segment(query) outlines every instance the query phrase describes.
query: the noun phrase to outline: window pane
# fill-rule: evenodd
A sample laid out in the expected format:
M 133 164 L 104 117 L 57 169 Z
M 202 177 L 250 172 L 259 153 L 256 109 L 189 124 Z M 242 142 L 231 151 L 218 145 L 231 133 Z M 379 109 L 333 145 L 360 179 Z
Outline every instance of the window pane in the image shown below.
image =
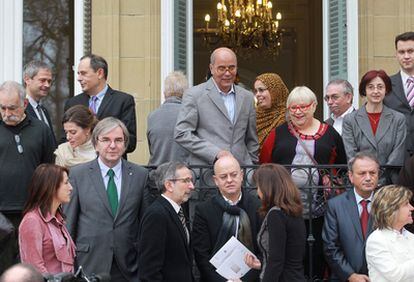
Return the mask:
M 65 101 L 73 91 L 73 74 L 71 67 L 73 64 L 74 53 L 73 48 L 73 36 L 74 28 L 73 21 L 74 1 L 66 0 L 23 0 L 23 65 L 35 59 L 49 64 L 52 68 L 53 76 L 53 83 L 49 95 L 43 102 L 50 112 L 52 121 L 57 135 L 61 132 L 61 119 L 63 115 L 63 107 Z

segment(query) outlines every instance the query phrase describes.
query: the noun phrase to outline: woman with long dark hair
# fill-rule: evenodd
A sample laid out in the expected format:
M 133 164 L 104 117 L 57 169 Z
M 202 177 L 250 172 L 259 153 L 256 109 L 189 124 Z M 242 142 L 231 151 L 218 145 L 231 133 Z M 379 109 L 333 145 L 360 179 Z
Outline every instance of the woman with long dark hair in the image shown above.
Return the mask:
M 24 208 L 22 221 L 19 227 L 19 240 L 20 254 L 22 262 L 33 265 L 37 270 L 43 274 L 55 274 L 61 272 L 73 272 L 74 266 L 75 246 L 65 226 L 64 217 L 61 207 L 61 205 L 70 201 L 72 187 L 68 180 L 68 169 L 63 167 L 52 164 L 42 164 L 36 168 L 33 175 L 29 186 L 28 199 Z
M 253 177 L 257 187 L 258 196 L 261 199 L 262 205 L 259 211 L 264 218 L 262 225 L 257 237 L 259 247 L 262 254 L 262 259 L 260 260 L 251 255 L 246 255 L 246 263 L 251 267 L 255 269 L 261 269 L 260 277 L 262 281 L 287 281 L 291 282 L 300 281 L 305 281 L 303 261 L 305 255 L 306 231 L 304 220 L 302 216 L 303 209 L 299 190 L 293 182 L 291 177 L 287 170 L 282 166 L 277 164 L 262 164 L 255 172 Z

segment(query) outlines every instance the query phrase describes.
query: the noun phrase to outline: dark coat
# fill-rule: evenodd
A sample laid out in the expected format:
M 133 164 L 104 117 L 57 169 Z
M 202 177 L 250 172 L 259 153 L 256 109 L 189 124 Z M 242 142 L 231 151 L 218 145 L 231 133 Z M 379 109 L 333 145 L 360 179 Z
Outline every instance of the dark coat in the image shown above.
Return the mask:
M 390 77 L 392 85 L 392 91 L 385 96 L 383 103 L 388 107 L 403 114 L 404 114 L 406 123 L 407 130 L 406 143 L 406 152 L 405 157 L 407 158 L 414 154 L 414 112 L 409 104 L 404 91 L 404 87 L 401 76 L 400 72 L 399 72 Z
M 136 147 L 136 125 L 135 102 L 133 97 L 129 94 L 120 91 L 114 90 L 108 86 L 108 89 L 99 107 L 97 115 L 97 119 L 100 120 L 107 117 L 113 117 L 117 118 L 122 121 L 125 125 L 129 132 L 130 136 L 129 144 L 127 148 L 126 153 L 130 153 L 134 151 Z M 64 111 L 75 105 L 79 104 L 84 106 L 89 107 L 89 102 L 90 96 L 85 93 L 82 93 L 69 99 L 65 104 Z M 65 142 L 64 138 L 61 143 Z
M 217 239 L 222 223 L 222 219 L 223 211 L 213 198 L 196 206 L 193 224 L 192 237 L 193 246 L 195 258 L 200 274 L 201 281 L 215 282 L 227 281 L 217 273 L 213 265 L 211 265 L 209 261 L 214 254 L 213 249 L 216 243 Z M 244 209 L 248 216 L 250 221 L 252 233 L 252 237 L 254 244 L 254 252 L 257 256 L 258 250 L 256 237 L 261 225 L 261 221 L 257 212 L 260 206 L 260 202 L 257 197 L 250 195 L 247 191 L 243 191 L 243 196 L 238 206 Z M 255 271 L 249 271 L 242 281 L 254 281 L 258 280 L 258 273 Z M 221 197 L 221 194 L 214 196 L 217 197 Z
M 170 203 L 160 195 L 144 214 L 140 228 L 139 241 L 138 268 L 139 278 L 141 282 L 153 282 L 158 281 L 173 282 L 177 281 L 184 282 L 190 282 L 194 281 L 192 273 L 192 254 L 190 245 L 188 245 L 186 235 L 182 224 L 176 212 Z
M 53 125 L 48 111 L 47 108 L 43 107 L 42 107 L 47 121 L 52 134 L 54 144 L 54 148 L 58 147 L 57 146 L 56 136 L 54 132 Z M 29 102 L 26 108 L 26 112 L 30 117 L 38 119 L 38 118 L 31 104 Z

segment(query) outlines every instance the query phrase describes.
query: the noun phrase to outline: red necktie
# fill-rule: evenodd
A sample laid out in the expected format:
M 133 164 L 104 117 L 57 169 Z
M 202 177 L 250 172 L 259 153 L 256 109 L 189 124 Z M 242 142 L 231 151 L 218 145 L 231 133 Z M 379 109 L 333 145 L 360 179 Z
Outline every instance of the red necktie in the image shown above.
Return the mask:
M 369 202 L 368 200 L 361 200 L 360 203 L 362 207 L 362 211 L 360 216 L 360 220 L 362 231 L 364 238 L 366 238 L 368 226 L 369 213 L 368 212 L 367 206 Z

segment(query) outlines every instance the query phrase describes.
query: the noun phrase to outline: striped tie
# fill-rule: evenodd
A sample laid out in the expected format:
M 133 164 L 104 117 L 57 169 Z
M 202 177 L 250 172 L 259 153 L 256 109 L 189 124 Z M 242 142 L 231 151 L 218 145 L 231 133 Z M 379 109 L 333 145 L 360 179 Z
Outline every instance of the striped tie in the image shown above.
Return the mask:
M 407 98 L 408 102 L 412 109 L 413 107 L 414 109 L 414 79 L 413 77 L 409 77 L 407 80 Z
M 183 210 L 180 206 L 180 209 L 178 213 L 178 215 L 182 225 L 183 225 L 183 227 L 186 237 L 186 241 L 188 245 L 189 243 L 190 238 L 189 234 L 189 231 L 187 227 L 186 220 L 185 216 L 183 212 Z
M 89 104 L 89 108 L 96 116 L 97 112 L 97 102 L 98 98 L 97 96 L 92 96 L 90 99 Z

